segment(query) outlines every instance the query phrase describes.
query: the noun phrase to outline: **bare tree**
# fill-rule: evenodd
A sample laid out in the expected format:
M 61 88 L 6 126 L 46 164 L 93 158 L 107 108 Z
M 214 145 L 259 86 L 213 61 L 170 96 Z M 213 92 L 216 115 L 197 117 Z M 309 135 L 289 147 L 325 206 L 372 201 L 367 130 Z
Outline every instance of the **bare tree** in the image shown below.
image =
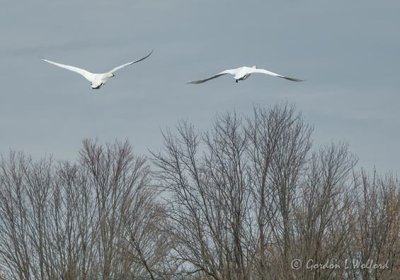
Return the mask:
M 286 105 L 268 110 L 254 108 L 254 116 L 245 123 L 235 113 L 223 115 L 217 118 L 211 130 L 200 136 L 191 125 L 184 123 L 179 126 L 177 137 L 170 132 L 164 134 L 165 148 L 164 153 L 154 154 L 155 162 L 159 168 L 159 182 L 167 191 L 171 199 L 170 216 L 173 227 L 173 234 L 181 244 L 177 249 L 180 258 L 193 266 L 193 271 L 199 271 L 215 279 L 247 279 L 268 277 L 268 262 L 266 258 L 269 246 L 274 242 L 277 249 L 281 250 L 283 265 L 280 270 L 285 278 L 290 261 L 290 239 L 293 232 L 293 220 L 290 216 L 298 182 L 310 145 L 309 137 L 311 130 L 294 111 L 294 109 Z
M 10 153 L 9 159 L 2 159 L 0 166 L 0 258 L 1 267 L 10 279 L 123 279 L 141 277 L 156 279 L 163 273 L 170 272 L 164 262 L 169 254 L 171 239 L 164 230 L 165 216 L 164 206 L 157 200 L 158 192 L 150 186 L 149 168 L 144 158 L 134 156 L 128 142 L 102 146 L 90 140 L 86 140 L 80 153 L 80 163 L 72 165 L 66 161 L 55 165 L 51 159 L 44 159 L 36 162 L 21 153 Z
M 218 115 L 209 130 L 201 132 L 186 121 L 178 125 L 176 130 L 163 132 L 164 145 L 159 153 L 152 153 L 154 165 L 152 172 L 144 157 L 135 155 L 127 141 L 103 145 L 91 140 L 84 140 L 77 162 L 56 162 L 50 157 L 34 160 L 24 153 L 11 152 L 0 160 L 0 279 L 36 279 L 90 280 L 99 279 L 193 279 L 239 280 L 300 279 L 398 279 L 400 275 L 400 186 L 398 178 L 392 175 L 383 176 L 354 171 L 357 161 L 344 142 L 313 149 L 311 139 L 312 129 L 291 105 L 283 104 L 267 109 L 255 107 L 251 116 L 244 118 L 234 112 Z
M 294 107 L 285 106 L 276 106 L 270 110 L 255 108 L 253 118 L 248 119 L 247 134 L 250 140 L 248 146 L 248 153 L 252 167 L 251 171 L 253 180 L 252 189 L 254 203 L 256 207 L 254 216 L 257 217 L 257 253 L 258 262 L 256 266 L 260 280 L 269 277 L 287 279 L 291 277 L 290 261 L 292 257 L 291 246 L 294 232 L 293 223 L 293 209 L 296 193 L 305 163 L 307 154 L 311 146 L 310 137 L 312 129 L 304 123 L 300 115 L 296 114 Z M 267 255 L 277 255 L 272 251 L 279 251 L 280 260 L 267 261 Z
M 201 272 L 200 274 L 207 275 L 215 279 L 246 279 L 249 274 L 247 263 L 247 249 L 243 247 L 243 238 L 246 234 L 243 226 L 248 218 L 248 194 L 245 190 L 245 163 L 241 161 L 244 150 L 245 139 L 239 120 L 236 116 L 226 115 L 217 120 L 214 126 L 214 131 L 202 137 L 196 133 L 193 127 L 186 123 L 181 124 L 178 128 L 178 137 L 170 133 L 164 134 L 166 152 L 155 155 L 155 162 L 160 169 L 158 173 L 159 182 L 168 192 L 167 197 L 170 197 L 169 215 L 171 224 L 171 234 L 178 240 L 177 256 L 183 263 L 187 273 Z M 204 149 L 208 154 L 199 155 L 200 149 Z
M 371 178 L 364 170 L 361 173 L 354 176 L 355 210 L 354 224 L 352 234 L 352 242 L 348 249 L 349 257 L 353 260 L 350 271 L 352 275 L 366 279 L 397 279 L 400 275 L 400 263 L 398 258 L 400 251 L 400 185 L 398 180 L 391 175 L 384 177 L 379 176 L 375 172 Z M 362 264 L 367 265 L 377 265 L 377 268 L 369 269 L 361 266 Z
M 51 169 L 52 163 L 52 159 L 44 159 L 35 163 L 28 157 L 21 153 L 10 152 L 8 160 L 3 158 L 0 166 L 1 170 L 1 176 L 0 209 L 1 213 L 0 246 L 0 250 L 4 265 L 11 276 L 20 279 L 29 279 L 33 278 L 44 279 L 50 274 L 48 263 L 49 257 L 46 250 L 48 244 L 47 231 L 49 222 L 46 215 L 49 208 L 48 204 L 50 196 L 50 192 L 52 184 Z
M 342 267 L 344 267 L 344 262 L 339 260 L 344 260 L 349 238 L 351 222 L 352 208 L 353 206 L 350 191 L 351 172 L 356 163 L 355 157 L 349 153 L 347 145 L 343 144 L 339 144 L 323 148 L 319 152 L 313 153 L 309 161 L 306 175 L 299 189 L 299 196 L 295 207 L 296 227 L 297 239 L 296 237 L 297 258 L 300 258 L 304 264 L 325 264 L 333 261 L 337 262 Z M 298 276 L 302 279 L 329 279 L 335 274 L 342 275 L 343 271 L 338 269 L 310 269 L 305 265 Z
M 147 275 L 150 279 L 154 279 L 160 272 L 162 266 L 160 262 L 168 254 L 169 238 L 164 232 L 163 225 L 165 218 L 164 206 L 157 202 L 157 191 L 150 186 L 149 168 L 146 164 L 145 158 L 134 156 L 128 143 L 117 143 L 104 147 L 86 139 L 81 151 L 80 170 L 85 179 L 84 186 L 90 190 L 95 214 L 93 218 L 95 227 L 92 232 L 97 238 L 95 243 L 97 263 L 95 265 L 103 279 L 123 279 Z

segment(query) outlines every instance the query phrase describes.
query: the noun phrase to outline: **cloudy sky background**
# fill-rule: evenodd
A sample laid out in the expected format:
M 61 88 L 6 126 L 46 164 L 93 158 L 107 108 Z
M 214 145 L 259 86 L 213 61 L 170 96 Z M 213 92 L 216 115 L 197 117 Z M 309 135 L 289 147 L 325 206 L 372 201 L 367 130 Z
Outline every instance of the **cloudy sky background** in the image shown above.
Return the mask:
M 11 149 L 24 151 L 38 157 L 52 153 L 56 159 L 76 159 L 83 138 L 97 138 L 101 143 L 128 138 L 137 153 L 148 154 L 147 149 L 159 150 L 162 141 L 160 129 L 176 125 L 179 120 L 189 120 L 199 128 L 208 128 L 215 114 L 234 110 L 243 114 L 250 114 L 253 105 L 270 106 L 285 102 L 295 105 L 307 121 L 315 127 L 313 138 L 316 146 L 328 144 L 332 141 L 347 141 L 363 167 L 398 172 L 400 168 L 400 91 L 400 36 L 400 1 L 352 0 L 321 1 L 301 0 L 260 1 L 212 0 L 130 0 L 114 1 L 104 0 L 68 1 L 36 0 L 32 1 L 3 1 L 0 13 L 0 153 L 4 155 Z M 144 56 L 153 48 L 155 53 L 148 59 L 121 71 L 100 90 L 94 92 L 87 81 L 78 75 L 42 62 L 43 58 L 81 67 L 96 72 L 107 71 L 115 66 Z M 254 64 L 281 74 L 306 79 L 304 83 L 293 83 L 285 80 L 255 75 L 237 85 L 231 77 L 223 77 L 201 85 L 187 85 L 186 81 L 207 77 L 225 69 Z

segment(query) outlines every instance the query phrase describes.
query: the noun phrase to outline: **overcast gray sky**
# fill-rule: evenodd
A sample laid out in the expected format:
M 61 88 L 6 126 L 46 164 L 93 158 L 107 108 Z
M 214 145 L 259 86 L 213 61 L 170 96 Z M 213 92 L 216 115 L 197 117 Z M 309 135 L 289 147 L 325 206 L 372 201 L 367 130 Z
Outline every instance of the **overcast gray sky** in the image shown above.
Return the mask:
M 2 1 L 0 13 L 0 154 L 7 153 L 9 149 L 22 150 L 36 157 L 51 153 L 58 159 L 75 159 L 83 138 L 97 138 L 100 143 L 128 138 L 137 152 L 147 154 L 147 149 L 159 149 L 162 141 L 160 129 L 174 126 L 180 120 L 191 120 L 198 128 L 207 128 L 215 114 L 235 109 L 239 113 L 250 114 L 253 105 L 271 106 L 280 102 L 294 103 L 307 121 L 315 127 L 313 138 L 317 146 L 340 140 L 348 142 L 352 151 L 358 155 L 362 166 L 397 172 L 400 168 L 400 113 L 399 109 L 400 43 L 400 1 L 352 0 L 319 1 L 303 0 L 258 1 L 214 0 L 143 0 L 139 1 L 79 0 L 58 1 L 50 0 Z M 122 70 L 100 90 L 94 92 L 86 80 L 78 75 L 42 62 L 41 57 L 95 71 L 106 71 L 117 65 L 142 57 L 152 49 L 154 53 L 149 59 Z M 236 84 L 231 77 L 223 77 L 201 85 L 187 85 L 185 81 L 203 78 L 225 69 L 254 64 L 278 73 L 308 80 L 302 83 L 294 83 L 281 79 L 257 76 Z

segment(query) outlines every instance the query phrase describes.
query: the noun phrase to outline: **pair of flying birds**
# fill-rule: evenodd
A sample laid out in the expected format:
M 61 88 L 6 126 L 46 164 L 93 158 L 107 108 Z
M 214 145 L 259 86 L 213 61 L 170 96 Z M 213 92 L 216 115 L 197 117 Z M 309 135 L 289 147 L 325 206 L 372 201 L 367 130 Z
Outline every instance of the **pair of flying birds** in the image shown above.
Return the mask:
M 109 71 L 104 73 L 92 73 L 86 70 L 73 66 L 63 64 L 44 59 L 42 60 L 54 65 L 77 73 L 81 75 L 88 80 L 91 84 L 91 89 L 99 89 L 103 85 L 111 78 L 115 76 L 114 73 L 119 70 L 125 67 L 142 61 L 150 56 L 153 52 L 152 50 L 149 54 L 144 57 L 137 60 L 126 63 L 116 67 Z M 244 66 L 235 69 L 231 69 L 222 71 L 215 75 L 205 79 L 192 81 L 187 83 L 194 84 L 198 84 L 203 83 L 212 79 L 228 74 L 233 75 L 236 82 L 247 79 L 251 74 L 259 73 L 286 79 L 292 81 L 303 81 L 298 79 L 292 78 L 275 73 L 264 69 L 259 69 L 255 67 L 257 66 L 249 67 Z

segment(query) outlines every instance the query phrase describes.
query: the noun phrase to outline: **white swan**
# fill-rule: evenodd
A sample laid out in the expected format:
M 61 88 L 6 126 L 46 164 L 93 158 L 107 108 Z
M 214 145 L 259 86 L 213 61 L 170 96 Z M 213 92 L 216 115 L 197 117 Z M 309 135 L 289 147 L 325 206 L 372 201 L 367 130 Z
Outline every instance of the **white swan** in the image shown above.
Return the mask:
M 44 61 L 59 67 L 75 72 L 81 75 L 85 78 L 90 82 L 91 82 L 91 88 L 94 89 L 98 89 L 103 85 L 111 78 L 115 76 L 114 73 L 119 70 L 125 67 L 141 61 L 149 57 L 153 52 L 152 50 L 149 54 L 142 58 L 135 61 L 129 62 L 122 65 L 116 67 L 109 71 L 105 73 L 92 73 L 86 70 L 73 66 L 63 64 L 51 61 L 46 59 L 41 59 Z
M 233 75 L 236 82 L 247 79 L 251 74 L 258 73 L 264 74 L 276 77 L 287 79 L 287 80 L 299 82 L 304 80 L 302 80 L 293 78 L 281 75 L 264 69 L 259 69 L 254 66 L 250 67 L 245 66 L 234 69 L 231 69 L 223 71 L 211 77 L 205 79 L 192 81 L 191 81 L 187 83 L 194 84 L 198 84 L 203 83 L 212 79 L 214 79 L 227 74 Z

